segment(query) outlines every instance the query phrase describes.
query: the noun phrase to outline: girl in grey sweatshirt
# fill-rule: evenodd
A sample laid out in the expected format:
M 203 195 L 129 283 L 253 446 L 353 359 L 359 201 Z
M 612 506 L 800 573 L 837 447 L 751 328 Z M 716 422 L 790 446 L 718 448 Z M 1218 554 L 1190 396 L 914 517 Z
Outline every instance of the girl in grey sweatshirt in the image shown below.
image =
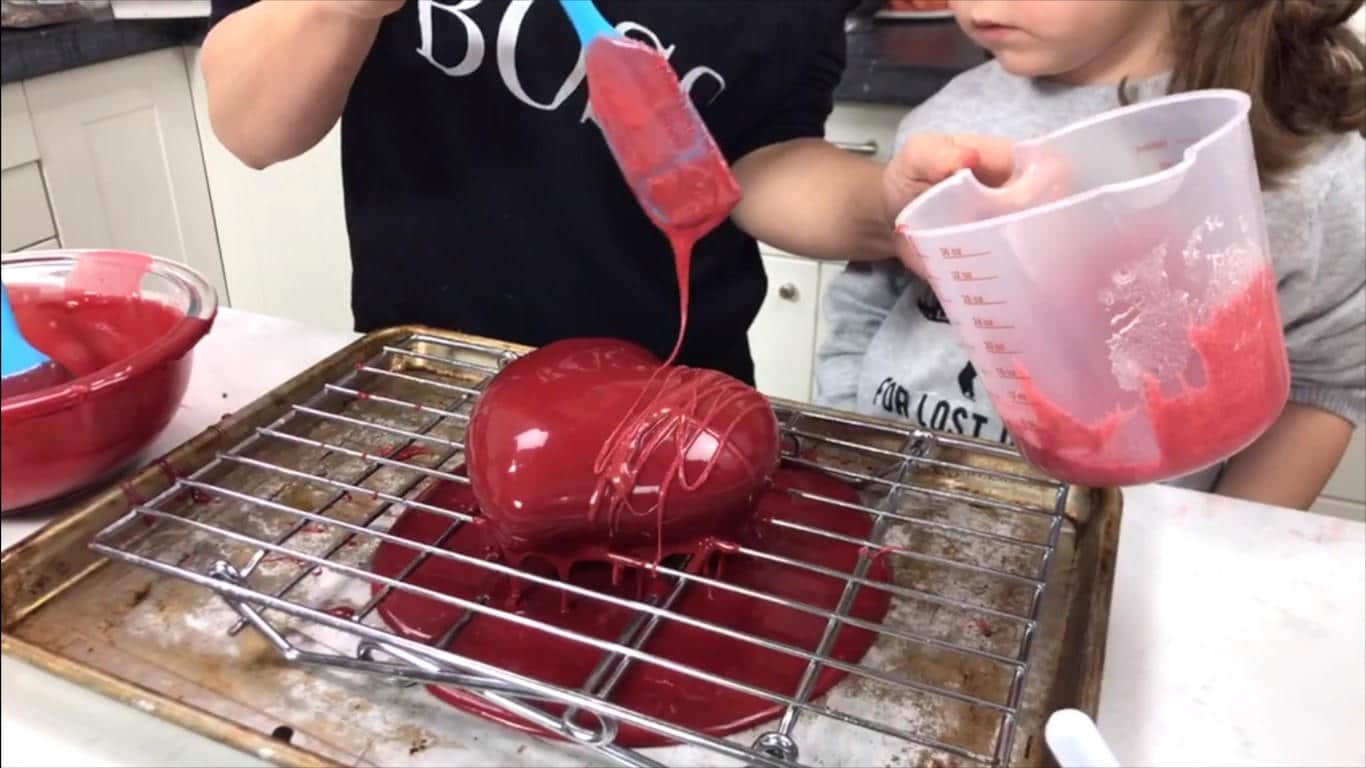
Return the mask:
M 1315 500 L 1366 413 L 1366 149 L 1361 132 L 1366 115 L 1366 60 L 1361 39 L 1343 25 L 1362 5 L 1362 0 L 1272 0 L 1091 3 L 1038 0 L 959 2 L 951 3 L 961 27 L 996 56 L 994 60 L 962 75 L 903 119 L 897 137 L 898 150 L 931 134 L 990 134 L 1012 140 L 1031 139 L 1128 102 L 1195 88 L 1234 87 L 1253 96 L 1252 126 L 1292 377 L 1291 401 L 1276 423 L 1257 441 L 1225 463 L 1177 480 L 1175 484 L 1289 506 L 1306 507 Z M 933 293 L 910 255 L 900 262 L 854 262 L 832 282 L 825 305 L 830 331 L 817 357 L 817 400 L 823 405 L 908 421 L 924 427 L 1009 444 L 1010 437 Z

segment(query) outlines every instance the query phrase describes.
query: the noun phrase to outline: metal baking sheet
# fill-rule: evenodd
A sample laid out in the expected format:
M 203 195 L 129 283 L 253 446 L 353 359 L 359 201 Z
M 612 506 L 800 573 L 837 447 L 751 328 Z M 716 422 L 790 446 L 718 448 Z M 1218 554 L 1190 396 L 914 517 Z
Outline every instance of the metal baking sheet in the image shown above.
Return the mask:
M 423 328 L 400 328 L 367 336 L 206 431 L 123 485 L 96 498 L 3 556 L 3 650 L 244 750 L 284 764 L 390 765 L 599 764 L 602 757 L 577 746 L 528 736 L 452 709 L 416 685 L 325 665 L 290 663 L 255 629 L 229 634 L 242 618 L 223 598 L 197 584 L 100 556 L 89 548 L 93 536 L 152 499 L 170 514 L 231 520 L 269 541 L 297 526 L 289 551 L 324 553 L 339 540 L 261 505 L 222 503 L 207 512 L 191 493 L 167 493 L 270 428 L 314 441 L 266 440 L 244 455 L 249 463 L 222 468 L 215 481 L 292 508 L 308 509 L 327 502 L 331 488 L 250 465 L 308 467 L 309 477 L 360 478 L 384 498 L 331 498 L 329 517 L 382 530 L 393 519 L 386 498 L 410 499 L 425 486 L 400 471 L 375 473 L 366 460 L 394 438 L 340 419 L 300 418 L 300 406 L 405 431 L 425 428 L 438 441 L 460 445 L 460 419 L 423 420 L 424 410 L 380 416 L 382 404 L 354 396 L 358 368 L 378 362 L 388 378 L 366 380 L 366 390 L 405 404 L 436 382 L 453 395 L 432 411 L 467 412 L 480 384 L 521 347 Z M 1119 492 L 1069 488 L 1062 495 L 1019 460 L 993 447 L 932 435 L 933 448 L 910 476 L 918 490 L 897 505 L 906 516 L 1038 541 L 1040 515 L 1001 515 L 996 508 L 1049 509 L 1058 497 L 1067 499 L 1029 646 L 1027 675 L 1010 718 L 1009 765 L 1048 765 L 1040 734 L 1046 714 L 1064 706 L 1096 711 L 1120 509 Z M 824 708 L 894 722 L 934 740 L 988 756 L 1003 734 L 1000 714 L 850 676 L 818 703 Z M 903 427 L 776 401 L 792 438 L 816 449 L 790 458 L 865 477 L 886 475 L 885 457 L 912 433 Z M 802 765 L 980 765 L 992 761 L 965 759 L 819 717 L 805 717 L 799 735 Z M 861 664 L 914 678 L 927 687 L 995 698 L 1010 684 L 997 667 L 945 648 L 888 641 L 884 636 Z M 894 601 L 887 624 L 921 628 L 951 642 L 1002 653 L 1020 643 L 1017 621 L 994 622 L 922 602 Z M 368 596 L 363 582 L 325 568 L 304 569 L 289 557 L 259 557 L 254 587 L 267 591 L 297 581 L 288 598 L 299 606 L 358 605 Z M 888 542 L 938 558 L 1023 574 L 1036 566 L 1018 549 L 988 540 L 917 537 L 905 526 L 892 528 Z M 919 564 L 895 569 L 896 581 L 969 602 L 980 598 L 1012 614 L 1023 594 Z M 145 532 L 137 545 L 161 557 L 171 572 L 187 571 L 224 557 L 224 542 L 168 526 Z M 267 611 L 291 645 L 317 658 L 355 657 L 355 633 L 280 611 Z M 690 744 L 644 751 L 649 758 L 668 765 L 729 765 L 736 759 Z M 355 537 L 328 557 L 364 570 L 375 542 Z M 429 464 L 439 470 L 460 457 L 433 452 Z M 767 725 L 731 740 L 748 745 Z M 348 447 L 349 453 L 317 448 L 317 444 Z

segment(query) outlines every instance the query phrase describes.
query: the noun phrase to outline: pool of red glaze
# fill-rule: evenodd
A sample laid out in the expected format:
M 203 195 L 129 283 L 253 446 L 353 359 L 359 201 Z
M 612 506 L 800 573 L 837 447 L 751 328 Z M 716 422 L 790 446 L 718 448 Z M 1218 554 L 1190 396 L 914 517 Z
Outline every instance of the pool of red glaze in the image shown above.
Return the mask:
M 100 290 L 121 284 L 126 290 L 104 293 L 93 290 L 95 284 L 69 280 L 65 286 L 6 284 L 16 318 L 24 337 L 76 376 L 65 384 L 0 399 L 0 507 L 7 513 L 81 490 L 123 469 L 165 429 L 184 395 L 190 373 L 193 347 L 212 324 L 212 297 L 207 318 L 187 316 L 185 312 L 154 297 L 141 295 L 134 288 L 153 260 L 133 254 L 95 253 L 76 255 L 80 263 L 71 276 L 100 274 Z M 85 259 L 100 260 L 97 269 L 85 269 Z

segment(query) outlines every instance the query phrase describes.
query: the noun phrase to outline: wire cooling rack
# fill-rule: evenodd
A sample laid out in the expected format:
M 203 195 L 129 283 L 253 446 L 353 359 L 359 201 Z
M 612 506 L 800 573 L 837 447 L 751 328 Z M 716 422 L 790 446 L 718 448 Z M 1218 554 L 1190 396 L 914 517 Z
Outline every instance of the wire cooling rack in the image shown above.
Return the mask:
M 828 506 L 831 515 L 866 515 L 872 532 L 863 540 L 806 523 L 773 520 L 793 533 L 861 547 L 856 566 L 847 573 L 747 546 L 730 555 L 841 580 L 843 592 L 833 609 L 751 589 L 670 560 L 652 575 L 666 586 L 635 601 L 444 549 L 439 544 L 473 518 L 423 501 L 423 492 L 435 482 L 468 483 L 460 472 L 469 417 L 484 385 L 516 356 L 497 346 L 414 332 L 292 404 L 284 414 L 151 499 L 141 500 L 94 539 L 98 552 L 216 591 L 241 618 L 228 632 L 259 631 L 289 662 L 373 673 L 388 679 L 464 688 L 499 708 L 623 766 L 661 765 L 665 751 L 617 745 L 620 724 L 629 724 L 736 763 L 782 767 L 815 762 L 850 762 L 871 754 L 897 755 L 926 764 L 1004 765 L 1010 762 L 1049 575 L 1063 530 L 1068 488 L 1027 472 L 1008 449 L 789 404 L 776 404 L 786 464 L 825 472 L 859 490 L 858 503 L 795 490 L 791 493 Z M 591 637 L 525 616 L 498 601 L 447 596 L 404 580 L 431 557 L 449 559 L 630 612 L 633 618 L 615 641 Z M 653 665 L 778 706 L 782 714 L 767 725 L 727 737 L 712 736 L 614 702 L 614 689 L 632 665 Z M 579 687 L 568 688 L 452 652 L 452 641 L 476 621 L 516 625 L 594 647 L 601 660 Z M 650 639 L 670 621 L 802 661 L 806 671 L 792 690 L 765 690 L 652 652 Z M 799 647 L 673 611 L 681 595 L 696 589 L 735 591 L 773 606 L 825 619 L 825 630 L 815 646 Z M 458 618 L 436 642 L 421 643 L 395 633 L 378 615 L 382 601 L 402 591 L 458 609 Z M 448 528 L 435 543 L 404 539 L 390 530 L 405 509 L 444 517 Z M 877 634 L 873 647 L 856 663 L 831 656 L 835 635 L 846 627 Z M 380 543 L 409 549 L 414 557 L 402 571 L 389 577 L 370 570 L 371 557 Z M 892 606 L 880 622 L 859 618 L 849 611 L 861 589 L 883 591 Z M 820 670 L 833 668 L 847 675 L 828 695 L 812 698 Z M 301 642 L 300 627 L 326 631 L 339 639 L 323 645 Z M 869 578 L 874 557 L 890 557 L 890 580 Z

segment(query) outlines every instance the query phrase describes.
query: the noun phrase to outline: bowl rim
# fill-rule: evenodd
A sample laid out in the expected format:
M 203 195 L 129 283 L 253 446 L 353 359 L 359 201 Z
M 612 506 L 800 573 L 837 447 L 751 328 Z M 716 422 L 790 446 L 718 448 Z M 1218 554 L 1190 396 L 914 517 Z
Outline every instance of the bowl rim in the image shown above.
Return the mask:
M 0 403 L 0 418 L 8 423 L 67 409 L 87 400 L 92 394 L 134 381 L 144 372 L 168 360 L 179 358 L 192 349 L 211 328 L 218 309 L 217 293 L 204 277 L 191 267 L 169 259 L 137 251 L 110 248 L 92 249 L 59 248 L 6 254 L 0 264 L 3 269 L 21 265 L 56 264 L 73 264 L 83 258 L 99 258 L 104 255 L 133 256 L 147 258 L 147 271 L 155 271 L 177 282 L 189 296 L 190 306 L 174 325 L 150 344 L 128 356 L 69 382 L 7 399 Z
M 1001 192 L 978 181 L 970 169 L 962 169 L 934 185 L 904 207 L 894 218 L 894 227 L 903 237 L 932 239 L 975 234 L 980 231 L 995 229 L 1014 222 L 1042 217 L 1087 203 L 1157 186 L 1169 180 L 1182 177 L 1194 167 L 1204 149 L 1221 142 L 1228 134 L 1241 130 L 1248 124 L 1251 99 L 1246 93 L 1234 89 L 1208 88 L 1168 95 L 1112 109 L 1033 138 L 1015 143 L 1012 152 L 1017 158 L 1019 152 L 1042 146 L 1103 123 L 1117 121 L 1139 112 L 1169 110 L 1188 101 L 1221 103 L 1232 110 L 1222 122 L 1183 150 L 1182 159 L 1165 169 L 1097 186 L 1044 204 L 968 222 L 928 227 L 914 227 L 909 220 L 952 187 L 967 185 L 987 196 Z

